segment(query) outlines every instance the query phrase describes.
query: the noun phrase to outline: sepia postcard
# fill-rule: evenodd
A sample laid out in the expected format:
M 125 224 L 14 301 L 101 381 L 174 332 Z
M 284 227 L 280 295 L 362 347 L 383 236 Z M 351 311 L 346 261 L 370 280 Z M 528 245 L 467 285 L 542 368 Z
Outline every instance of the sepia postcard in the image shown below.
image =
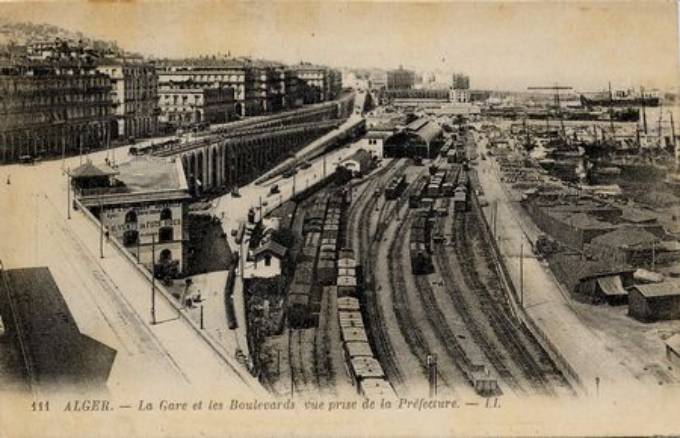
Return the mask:
M 0 1 L 0 438 L 302 436 L 678 436 L 680 432 L 680 6 L 677 1 L 141 1 Z

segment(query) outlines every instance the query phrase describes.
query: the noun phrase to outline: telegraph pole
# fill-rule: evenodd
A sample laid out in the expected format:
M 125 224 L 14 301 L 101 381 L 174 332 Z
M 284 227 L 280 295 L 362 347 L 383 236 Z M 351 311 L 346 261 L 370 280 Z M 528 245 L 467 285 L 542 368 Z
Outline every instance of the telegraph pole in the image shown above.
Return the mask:
M 428 375 L 429 385 L 429 397 L 432 398 L 436 397 L 437 393 L 437 355 L 428 355 L 427 358 Z
M 103 259 L 104 257 L 103 248 L 104 232 L 103 227 L 104 229 L 103 222 L 104 216 L 102 203 L 100 199 L 99 204 L 99 211 L 100 219 L 99 217 L 100 227 L 100 258 Z
M 151 292 L 151 324 L 154 325 L 156 324 L 155 293 L 155 234 L 152 234 L 152 255 L 151 272 L 152 276 L 151 283 L 152 287 Z
M 523 244 L 521 244 L 520 247 L 520 306 L 524 308 L 523 300 L 524 302 L 524 290 L 523 261 L 524 257 L 523 250 Z
M 200 309 L 200 327 L 202 331 L 204 328 L 204 311 L 203 304 L 201 304 Z
M 67 216 L 70 221 L 71 217 L 71 198 L 70 200 L 71 194 L 71 183 L 70 166 L 67 170 Z

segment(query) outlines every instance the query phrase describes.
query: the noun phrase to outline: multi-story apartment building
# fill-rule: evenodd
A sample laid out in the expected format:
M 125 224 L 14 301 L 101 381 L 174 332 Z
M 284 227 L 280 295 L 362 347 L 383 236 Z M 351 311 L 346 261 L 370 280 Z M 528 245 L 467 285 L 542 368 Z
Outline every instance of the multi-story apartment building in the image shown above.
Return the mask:
M 304 103 L 316 103 L 335 99 L 340 95 L 342 84 L 342 75 L 340 71 L 323 66 L 315 65 L 307 63 L 302 63 L 292 67 L 300 80 L 304 82 L 306 86 L 303 97 Z
M 382 70 L 375 70 L 370 72 L 369 77 L 369 85 L 370 89 L 375 90 L 381 90 L 387 88 L 387 73 Z
M 143 61 L 142 59 L 108 58 L 100 60 L 97 70 L 109 76 L 111 80 L 112 87 L 111 94 L 114 105 L 115 121 L 115 128 L 111 133 L 114 138 L 118 137 L 126 139 L 133 138 L 149 137 L 157 134 L 159 109 L 158 104 L 158 78 L 154 65 Z
M 455 89 L 466 90 L 470 88 L 470 81 L 469 76 L 463 74 L 457 73 L 456 73 L 452 75 L 453 88 Z
M 160 87 L 172 83 L 191 81 L 196 88 L 233 88 L 235 98 L 235 113 L 241 116 L 261 114 L 264 110 L 262 104 L 258 99 L 258 92 L 255 86 L 255 71 L 244 62 L 236 60 L 219 60 L 202 59 L 195 60 L 171 62 L 157 65 Z
M 223 123 L 233 119 L 235 108 L 234 90 L 230 88 L 195 88 L 191 82 L 185 82 L 164 85 L 159 89 L 161 120 L 176 127 L 183 127 L 203 122 L 212 123 Z
M 71 60 L 54 59 L 34 60 L 24 59 L 0 60 L 0 156 L 4 163 L 17 160 L 22 156 L 53 156 L 73 154 L 104 146 L 109 140 L 113 106 L 111 98 L 111 85 L 108 77 L 95 69 L 94 64 L 81 59 Z
M 401 65 L 399 69 L 387 71 L 387 80 L 386 87 L 388 90 L 397 89 L 409 89 L 414 87 L 415 81 L 415 72 L 411 70 L 404 69 Z

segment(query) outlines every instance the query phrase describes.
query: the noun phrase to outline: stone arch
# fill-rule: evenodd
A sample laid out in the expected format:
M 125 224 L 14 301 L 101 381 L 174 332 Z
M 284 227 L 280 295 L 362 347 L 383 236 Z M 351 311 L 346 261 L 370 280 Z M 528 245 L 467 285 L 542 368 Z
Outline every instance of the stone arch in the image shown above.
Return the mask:
M 218 177 L 218 150 L 216 146 L 211 149 L 211 157 L 210 181 L 212 187 L 217 187 L 219 178 Z
M 205 165 L 204 160 L 205 162 L 205 156 L 203 150 L 199 150 L 196 155 L 196 169 L 195 176 L 205 187 L 205 178 L 204 171 Z

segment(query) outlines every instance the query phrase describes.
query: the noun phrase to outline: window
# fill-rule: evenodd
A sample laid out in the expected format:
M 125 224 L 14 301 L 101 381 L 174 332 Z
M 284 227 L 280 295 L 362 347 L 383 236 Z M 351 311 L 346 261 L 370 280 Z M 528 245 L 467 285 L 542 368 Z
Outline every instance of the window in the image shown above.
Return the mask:
M 139 238 L 138 231 L 134 230 L 128 230 L 124 232 L 123 237 L 123 244 L 126 246 L 130 246 L 135 245 L 139 242 Z
M 161 264 L 166 264 L 172 261 L 172 253 L 169 249 L 165 249 L 161 251 L 159 260 Z
M 125 222 L 126 224 L 135 223 L 137 222 L 137 215 L 135 211 L 134 210 L 130 210 L 132 211 L 127 212 L 125 218 Z
M 167 242 L 175 240 L 174 239 L 174 231 L 172 227 L 161 227 L 159 230 L 159 243 Z
M 167 220 L 172 219 L 172 213 L 171 209 L 167 208 L 166 208 L 162 210 L 160 214 L 160 219 L 163 220 Z
M 271 255 L 265 255 L 264 259 L 265 263 L 265 266 L 271 266 Z

